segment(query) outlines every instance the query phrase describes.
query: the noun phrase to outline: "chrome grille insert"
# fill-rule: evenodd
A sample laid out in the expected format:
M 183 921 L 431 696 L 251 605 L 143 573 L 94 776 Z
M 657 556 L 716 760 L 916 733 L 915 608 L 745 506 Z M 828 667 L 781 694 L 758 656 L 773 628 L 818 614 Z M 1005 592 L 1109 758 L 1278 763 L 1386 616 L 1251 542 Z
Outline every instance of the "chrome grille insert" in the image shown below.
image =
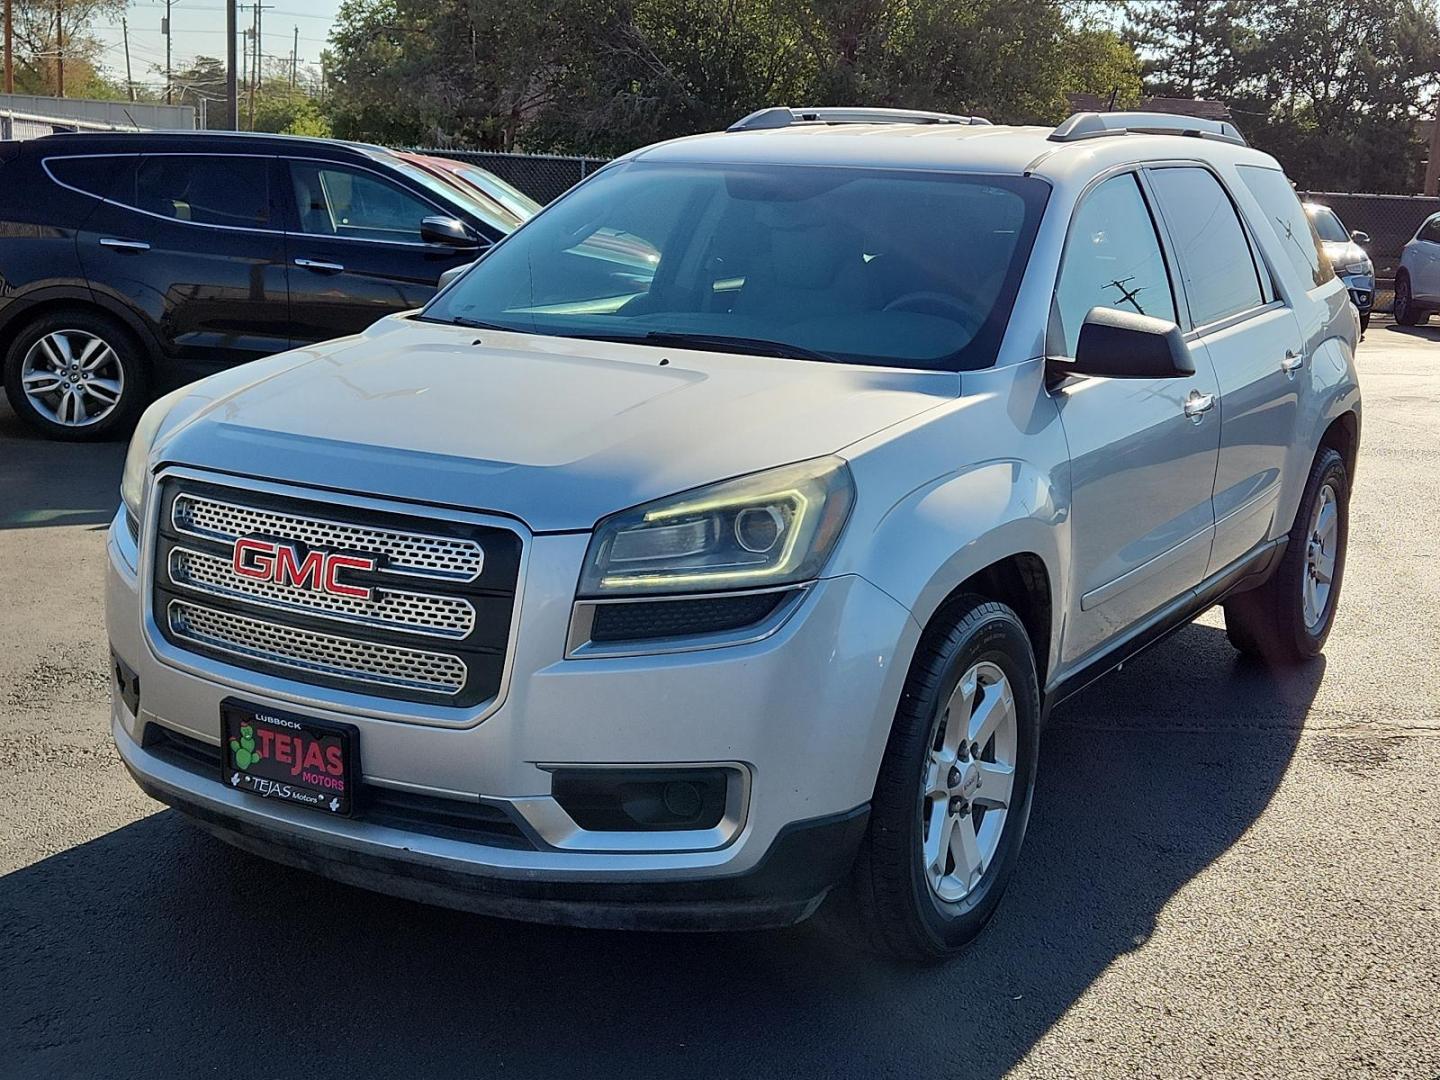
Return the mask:
M 484 551 L 477 542 L 461 538 L 422 534 L 333 521 L 299 514 L 234 504 L 204 495 L 181 491 L 174 500 L 171 514 L 173 527 L 182 534 L 228 543 L 244 536 L 261 535 L 282 538 L 332 550 L 359 550 L 384 556 L 387 571 L 458 582 L 472 582 L 480 576 L 484 566 Z
M 174 599 L 168 604 L 167 619 L 171 633 L 177 638 L 233 655 L 306 672 L 396 689 L 448 695 L 457 694 L 466 684 L 467 667 L 457 656 L 319 633 L 295 627 L 280 625 Z
M 235 574 L 228 559 L 181 547 L 171 548 L 168 572 L 172 584 L 214 596 L 335 620 L 424 635 L 462 639 L 469 635 L 475 626 L 475 607 L 464 597 L 422 594 L 376 587 L 372 600 L 344 596 L 267 581 L 241 577 Z

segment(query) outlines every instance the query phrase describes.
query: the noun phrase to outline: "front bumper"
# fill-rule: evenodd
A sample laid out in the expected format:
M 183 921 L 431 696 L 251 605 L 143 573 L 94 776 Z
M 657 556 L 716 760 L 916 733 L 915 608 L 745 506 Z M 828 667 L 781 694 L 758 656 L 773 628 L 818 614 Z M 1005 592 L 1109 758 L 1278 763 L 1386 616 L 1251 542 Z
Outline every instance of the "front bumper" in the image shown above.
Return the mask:
M 182 654 L 157 634 L 149 608 L 146 564 L 118 515 L 109 535 L 107 621 L 112 651 L 139 683 L 138 708 L 117 685 L 111 713 L 115 740 L 126 766 L 143 789 L 239 847 L 348 882 L 425 901 L 510 917 L 571 924 L 688 929 L 791 924 L 809 914 L 848 867 L 865 824 L 868 802 L 918 628 L 903 607 L 859 577 L 847 576 L 817 582 L 781 627 L 762 640 L 707 650 L 665 654 L 564 659 L 571 600 L 586 536 L 530 536 L 508 684 L 497 701 L 478 708 L 472 723 L 406 717 L 393 700 L 366 705 L 347 695 Z M 219 752 L 221 700 L 230 696 L 359 727 L 365 784 L 430 800 L 501 807 L 518 825 L 525 842 L 507 843 L 358 817 L 340 820 L 237 792 L 220 782 L 219 768 L 183 767 L 151 746 L 154 726 Z M 701 832 L 594 832 L 577 827 L 550 794 L 551 769 L 588 766 L 725 765 L 744 777 L 722 827 Z
M 1342 274 L 1341 277 L 1346 286 L 1351 300 L 1361 314 L 1369 313 L 1373 309 L 1375 284 L 1373 275 Z

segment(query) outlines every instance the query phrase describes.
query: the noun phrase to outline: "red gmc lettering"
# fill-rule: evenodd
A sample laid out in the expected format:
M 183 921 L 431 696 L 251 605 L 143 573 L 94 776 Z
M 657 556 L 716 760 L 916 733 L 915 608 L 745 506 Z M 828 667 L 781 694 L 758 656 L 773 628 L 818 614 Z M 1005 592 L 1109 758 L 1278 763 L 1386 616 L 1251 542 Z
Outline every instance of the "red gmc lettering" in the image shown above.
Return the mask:
M 322 566 L 325 560 L 324 552 L 312 551 L 298 565 L 295 549 L 288 546 L 279 546 L 274 571 L 274 580 L 279 584 L 292 584 L 301 588 L 321 589 L 325 571 Z
M 337 579 L 339 571 L 345 569 L 372 571 L 376 568 L 376 560 L 369 558 L 311 551 L 302 560 L 295 547 L 258 538 L 241 538 L 234 543 L 232 569 L 238 576 L 337 595 L 369 600 L 373 595 L 373 588 L 343 583 Z
M 336 576 L 337 571 L 342 568 L 365 570 L 374 570 L 376 562 L 372 559 L 338 555 L 329 555 L 325 561 L 323 590 L 333 594 L 370 600 L 372 592 L 370 588 L 343 584 L 337 581 Z

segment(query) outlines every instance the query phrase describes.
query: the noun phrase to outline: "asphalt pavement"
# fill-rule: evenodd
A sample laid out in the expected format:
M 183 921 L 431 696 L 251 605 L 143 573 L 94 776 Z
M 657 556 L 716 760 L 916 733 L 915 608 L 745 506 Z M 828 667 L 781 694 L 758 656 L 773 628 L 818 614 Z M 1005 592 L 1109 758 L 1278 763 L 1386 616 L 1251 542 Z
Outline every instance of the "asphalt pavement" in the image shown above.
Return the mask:
M 702 1078 L 919 1077 L 1440 1077 L 1440 382 L 1440 328 L 1405 331 L 1377 322 L 1360 350 L 1365 409 L 1341 612 L 1324 658 L 1282 677 L 1236 659 L 1213 612 L 1059 709 L 1047 730 L 1024 864 L 993 924 L 964 958 L 943 967 L 898 966 L 863 954 L 821 920 L 787 931 L 733 935 L 651 935 L 555 929 L 481 918 L 368 894 L 230 850 L 139 794 L 109 744 L 102 578 L 105 528 L 116 504 L 123 445 L 58 445 L 34 439 L 0 403 L 0 1077 L 667 1077 Z

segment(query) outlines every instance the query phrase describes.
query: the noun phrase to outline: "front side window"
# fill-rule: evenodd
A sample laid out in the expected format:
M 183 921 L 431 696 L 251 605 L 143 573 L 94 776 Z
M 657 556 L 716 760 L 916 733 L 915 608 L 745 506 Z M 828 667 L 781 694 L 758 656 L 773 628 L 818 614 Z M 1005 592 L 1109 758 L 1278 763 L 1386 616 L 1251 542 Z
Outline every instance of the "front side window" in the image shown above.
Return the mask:
M 1435 215 L 1425 222 L 1418 234 L 1418 240 L 1440 243 L 1440 215 Z
M 1244 229 L 1227 194 L 1211 171 L 1197 167 L 1158 168 L 1149 175 L 1174 244 L 1193 324 L 1198 327 L 1261 306 L 1265 303 L 1255 262 Z
M 1051 351 L 1073 357 L 1083 321 L 1092 308 L 1099 306 L 1134 312 L 1174 322 L 1177 318 L 1174 296 L 1152 218 L 1134 174 L 1124 174 L 1103 182 L 1084 199 L 1072 222 L 1055 296 L 1055 315 L 1062 344 L 1051 343 Z
M 423 313 L 428 319 L 490 325 L 524 332 L 748 352 L 864 364 L 948 370 L 992 364 L 1050 187 L 1034 177 L 958 175 L 817 166 L 660 164 L 641 161 L 606 168 L 514 234 Z
M 270 159 L 261 156 L 177 155 L 144 155 L 136 171 L 134 197 L 126 200 L 139 209 L 161 217 L 199 224 L 243 228 L 272 228 L 269 189 Z
M 300 231 L 308 234 L 356 239 L 421 243 L 421 220 L 438 213 L 429 204 L 376 174 L 339 165 L 298 161 L 289 164 Z
M 1332 210 L 1317 206 L 1312 213 L 1305 210 L 1286 176 L 1278 170 L 1253 166 L 1238 166 L 1239 174 L 1259 205 L 1288 260 L 1307 289 L 1326 283 L 1335 276 L 1320 240 L 1333 238 L 1326 235 L 1326 230 L 1339 230 L 1341 240 L 1349 241 Z

